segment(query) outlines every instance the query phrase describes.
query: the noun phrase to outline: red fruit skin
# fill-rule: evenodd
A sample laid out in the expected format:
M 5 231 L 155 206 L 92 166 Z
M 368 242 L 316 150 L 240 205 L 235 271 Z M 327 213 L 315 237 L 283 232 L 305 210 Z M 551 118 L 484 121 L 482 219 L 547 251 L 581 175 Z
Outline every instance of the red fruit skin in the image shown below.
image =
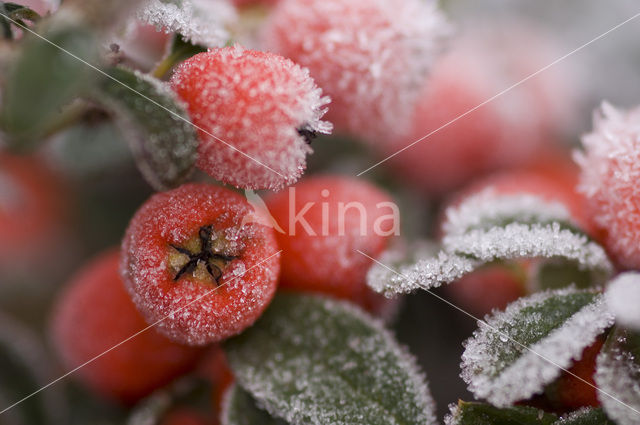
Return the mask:
M 354 178 L 334 176 L 315 176 L 305 180 L 286 191 L 279 192 L 265 200 L 269 211 L 285 233 L 276 233 L 282 251 L 282 263 L 281 288 L 291 290 L 316 292 L 352 301 L 371 310 L 377 309 L 380 305 L 372 299 L 379 297 L 366 286 L 366 274 L 372 261 L 357 251 L 359 250 L 374 258 L 380 255 L 391 236 L 385 234 L 392 232 L 395 226 L 391 219 L 380 223 L 381 234 L 376 234 L 373 228 L 375 221 L 391 212 L 388 208 L 377 208 L 378 203 L 393 202 L 388 195 L 369 183 Z M 360 213 L 354 208 L 348 209 L 344 215 L 344 234 L 340 235 L 339 204 L 346 205 L 351 202 L 360 203 L 366 212 L 366 232 L 360 232 Z M 302 215 L 315 235 L 308 233 L 301 222 L 291 223 L 294 216 L 303 212 L 308 203 L 312 203 L 310 208 Z M 326 215 L 329 219 L 323 221 L 323 208 L 328 208 Z M 295 199 L 289 194 L 291 190 L 295 191 Z
M 61 179 L 54 173 L 38 157 L 28 156 L 15 156 L 0 152 L 0 268 L 8 270 L 25 265 L 32 267 L 32 262 L 39 262 L 42 257 L 51 255 L 49 251 L 59 240 L 66 224 L 67 216 L 68 197 Z
M 223 397 L 227 389 L 231 386 L 234 381 L 234 376 L 228 364 L 224 351 L 218 346 L 212 346 L 204 356 L 201 364 L 199 367 L 199 373 L 205 379 L 210 380 L 212 389 L 211 396 L 213 410 L 218 416 L 222 410 Z
M 306 71 L 288 59 L 271 53 L 243 49 L 239 46 L 211 50 L 194 56 L 180 64 L 171 78 L 171 87 L 186 104 L 193 123 L 198 127 L 199 141 L 197 166 L 216 179 L 235 186 L 248 189 L 277 189 L 298 180 L 306 166 L 306 155 L 312 151 L 307 142 L 298 131 L 304 128 L 323 133 L 330 132 L 331 125 L 320 121 L 329 98 L 321 97 L 319 90 Z
M 566 156 L 559 153 L 548 152 L 541 155 L 540 159 L 518 169 L 507 170 L 485 177 L 470 185 L 455 195 L 448 205 L 457 205 L 466 198 L 490 188 L 498 195 L 508 195 L 527 194 L 537 196 L 546 201 L 560 203 L 566 207 L 576 224 L 588 234 L 593 235 L 597 232 L 587 212 L 585 198 L 576 190 L 579 170 L 576 165 Z
M 165 417 L 160 424 L 163 425 L 209 425 L 212 423 L 196 411 L 186 408 L 179 408 L 168 413 Z
M 578 409 L 582 407 L 601 407 L 600 401 L 598 400 L 596 386 L 593 376 L 595 372 L 596 364 L 596 359 L 604 343 L 604 338 L 599 338 L 595 343 L 585 349 L 580 360 L 576 361 L 568 371 L 582 379 L 578 379 L 565 371 L 554 385 L 550 397 L 553 403 L 559 407 L 570 411 Z M 587 381 L 590 385 L 587 384 L 581 380 Z
M 171 191 L 155 194 L 134 215 L 123 239 L 121 270 L 127 288 L 135 304 L 149 323 L 159 321 L 158 330 L 172 340 L 191 345 L 202 345 L 223 340 L 242 331 L 255 322 L 270 302 L 275 292 L 280 268 L 280 262 L 276 240 L 272 229 L 251 221 L 255 211 L 241 195 L 227 189 L 207 184 L 187 184 Z M 234 239 L 226 246 L 233 247 L 236 258 L 228 263 L 218 287 L 211 279 L 203 280 L 187 273 L 175 282 L 176 272 L 169 266 L 169 256 L 175 252 L 171 245 L 181 246 L 207 225 L 213 225 L 214 231 Z
M 510 303 L 527 294 L 523 278 L 514 270 L 505 265 L 490 265 L 475 271 L 446 287 L 447 291 L 455 303 L 475 316 L 481 318 L 490 313 L 495 309 L 502 310 Z
M 61 295 L 56 305 L 52 318 L 52 338 L 60 358 L 67 369 L 72 370 L 117 345 L 123 343 L 89 364 L 84 365 L 74 373 L 81 382 L 104 397 L 127 404 L 132 404 L 192 369 L 197 363 L 202 353 L 200 349 L 179 345 L 158 334 L 153 328 L 142 331 L 149 327 L 133 304 L 123 285 L 119 272 L 119 251 L 111 250 L 95 258 L 79 271 Z

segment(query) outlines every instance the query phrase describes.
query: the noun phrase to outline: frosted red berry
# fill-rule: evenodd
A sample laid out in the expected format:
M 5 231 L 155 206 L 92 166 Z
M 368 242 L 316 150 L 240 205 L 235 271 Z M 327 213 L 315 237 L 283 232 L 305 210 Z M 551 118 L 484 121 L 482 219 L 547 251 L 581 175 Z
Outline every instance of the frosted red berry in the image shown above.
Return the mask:
M 321 119 L 326 110 L 325 105 L 330 101 L 315 84 L 306 70 L 287 59 L 271 53 L 247 50 L 237 46 L 212 50 L 194 56 L 181 64 L 171 79 L 171 86 L 186 104 L 193 123 L 199 128 L 198 167 L 216 179 L 235 186 L 250 189 L 276 189 L 295 182 L 302 174 L 306 166 L 306 156 L 312 151 L 309 142 L 318 133 L 330 133 L 332 126 Z
M 417 92 L 442 45 L 442 37 L 448 33 L 448 27 L 434 2 L 418 0 L 283 0 L 278 3 L 265 26 L 263 41 L 266 48 L 290 58 L 301 65 L 309 68 L 311 75 L 333 100 L 327 118 L 336 125 L 336 130 L 347 132 L 373 142 L 390 138 L 405 129 L 416 98 Z
M 159 331 L 175 341 L 193 345 L 201 345 L 222 340 L 241 332 L 255 321 L 270 302 L 276 289 L 280 265 L 274 232 L 254 219 L 254 210 L 242 196 L 230 190 L 207 184 L 186 184 L 174 190 L 154 195 L 136 212 L 126 232 L 123 243 L 121 268 L 126 284 L 135 304 L 149 323 L 156 323 Z
M 391 199 L 387 194 L 371 184 L 359 179 L 335 176 L 314 176 L 268 198 L 266 202 L 270 213 L 283 231 L 276 234 L 282 251 L 282 264 L 281 287 L 285 289 L 318 292 L 353 301 L 365 306 L 374 306 L 371 297 L 371 291 L 365 284 L 367 270 L 372 262 L 358 250 L 374 258 L 380 255 L 390 238 L 396 233 L 399 219 Z
M 560 126 L 566 127 L 570 119 L 565 112 L 572 109 L 571 85 L 561 73 L 555 72 L 546 73 L 519 86 L 488 102 L 493 97 L 515 83 L 537 71 L 555 58 L 544 40 L 518 28 L 498 26 L 491 31 L 474 29 L 454 42 L 451 51 L 435 64 L 433 71 L 423 86 L 407 132 L 390 143 L 380 145 L 381 153 L 385 157 L 407 148 L 388 162 L 395 171 L 428 195 L 437 197 L 464 186 L 473 179 L 499 169 L 521 165 L 549 146 Z
M 132 302 L 119 274 L 119 251 L 111 250 L 92 260 L 76 274 L 59 298 L 52 317 L 52 338 L 60 358 L 67 370 L 72 370 L 112 349 L 102 356 L 78 369 L 74 374 L 83 383 L 105 397 L 129 404 L 133 403 L 193 368 L 202 354 L 200 349 L 179 345 L 169 340 L 152 329 L 143 330 L 148 326 Z
M 579 188 L 588 200 L 588 212 L 595 223 L 603 232 L 602 242 L 618 264 L 625 268 L 636 269 L 640 266 L 640 189 L 638 183 L 640 176 L 640 107 L 627 111 L 619 110 L 605 103 L 595 115 L 593 131 L 582 138 L 584 150 L 576 154 L 577 161 L 581 168 L 580 184 Z

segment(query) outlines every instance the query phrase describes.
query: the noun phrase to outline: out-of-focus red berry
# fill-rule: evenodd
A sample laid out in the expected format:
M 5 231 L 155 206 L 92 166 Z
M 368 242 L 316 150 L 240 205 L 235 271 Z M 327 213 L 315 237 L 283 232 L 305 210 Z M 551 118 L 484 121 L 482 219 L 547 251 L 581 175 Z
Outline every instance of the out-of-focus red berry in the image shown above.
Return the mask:
M 353 301 L 365 307 L 376 307 L 371 301 L 370 289 L 365 284 L 367 271 L 372 261 L 358 251 L 375 258 L 381 254 L 391 236 L 396 233 L 399 219 L 395 205 L 387 194 L 374 186 L 360 179 L 336 176 L 314 176 L 268 198 L 266 202 L 270 212 L 284 232 L 276 234 L 282 252 L 282 268 L 281 285 L 284 289 L 318 292 Z
M 315 84 L 306 70 L 287 59 L 271 53 L 247 50 L 237 46 L 212 50 L 194 56 L 180 65 L 171 79 L 171 86 L 186 104 L 193 122 L 199 129 L 198 167 L 218 180 L 243 188 L 252 189 L 277 189 L 294 182 L 301 176 L 306 166 L 306 157 L 311 151 L 309 143 L 317 133 L 330 133 L 332 125 L 321 120 L 329 100 Z
M 411 129 L 392 143 L 379 146 L 383 155 L 391 155 L 406 147 L 408 148 L 392 158 L 390 164 L 398 173 L 431 196 L 441 196 L 452 190 L 460 188 L 474 178 L 501 168 L 518 166 L 527 162 L 541 150 L 550 145 L 551 136 L 569 121 L 566 112 L 572 103 L 567 81 L 554 72 L 544 73 L 488 102 L 494 96 L 545 66 L 555 58 L 540 37 L 512 27 L 496 28 L 491 31 L 473 31 L 455 41 L 451 51 L 436 64 L 432 73 L 425 83 L 413 114 Z
M 254 210 L 242 196 L 225 188 L 206 184 L 186 184 L 176 189 L 152 196 L 135 214 L 126 232 L 123 243 L 121 268 L 125 282 L 135 304 L 150 324 L 160 320 L 157 326 L 160 332 L 176 341 L 193 345 L 201 345 L 222 340 L 243 331 L 257 319 L 271 301 L 276 289 L 280 266 L 277 245 L 273 230 L 253 220 Z
M 640 268 L 640 186 L 638 182 L 640 178 L 640 107 L 627 111 L 619 110 L 605 103 L 594 117 L 594 130 L 582 138 L 584 152 L 577 153 L 576 158 L 581 168 L 580 189 L 587 199 L 589 215 L 601 231 L 601 241 L 618 264 L 624 268 L 635 269 Z
M 210 425 L 213 423 L 207 419 L 204 415 L 194 410 L 186 408 L 179 408 L 169 412 L 162 420 L 159 425 Z
M 52 317 L 53 341 L 63 363 L 69 371 L 82 365 L 75 373 L 84 384 L 106 397 L 128 404 L 133 403 L 193 368 L 201 355 L 200 349 L 178 345 L 157 333 L 154 328 L 145 330 L 148 326 L 133 304 L 119 274 L 119 252 L 114 250 L 100 255 L 79 271 L 59 298 Z M 97 356 L 101 356 L 90 363 L 83 365 Z
M 498 264 L 496 265 L 489 265 L 473 272 L 446 287 L 447 291 L 456 304 L 480 318 L 494 310 L 503 310 L 510 303 L 525 295 L 526 295 L 525 277 L 514 268 L 507 265 Z
M 199 370 L 200 375 L 211 383 L 212 393 L 211 391 L 213 409 L 218 415 L 221 411 L 223 398 L 224 394 L 234 381 L 234 376 L 228 364 L 224 351 L 218 346 L 212 346 L 203 357 Z
M 66 218 L 68 198 L 60 178 L 48 168 L 46 164 L 36 157 L 26 157 L 0 153 L 0 269 L 10 269 L 27 264 L 47 254 L 53 247 L 63 230 Z
M 420 87 L 442 46 L 442 38 L 449 30 L 434 2 L 418 0 L 283 0 L 278 3 L 265 26 L 263 41 L 266 48 L 291 59 L 310 70 L 311 75 L 333 100 L 327 118 L 335 124 L 338 131 L 346 132 L 372 142 L 389 139 L 402 133 L 406 127 Z
M 604 339 L 599 338 L 596 342 L 584 350 L 580 359 L 576 361 L 572 367 L 567 370 L 571 373 L 564 372 L 553 386 L 553 390 L 548 394 L 552 402 L 559 407 L 568 410 L 574 410 L 584 407 L 599 407 L 601 404 L 597 396 L 596 385 L 593 376 L 595 372 L 596 364 L 596 359 L 604 343 Z

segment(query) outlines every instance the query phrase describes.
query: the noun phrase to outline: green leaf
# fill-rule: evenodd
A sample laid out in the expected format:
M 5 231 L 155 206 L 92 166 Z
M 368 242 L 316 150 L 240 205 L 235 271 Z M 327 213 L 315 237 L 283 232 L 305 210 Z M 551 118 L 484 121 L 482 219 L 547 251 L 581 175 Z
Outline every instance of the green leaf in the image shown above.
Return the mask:
M 267 412 L 257 407 L 256 403 L 249 393 L 234 384 L 226 393 L 224 403 L 221 423 L 224 425 L 285 425 L 288 423 L 280 419 L 274 418 Z
M 113 68 L 107 71 L 111 78 L 105 79 L 102 83 L 96 100 L 103 103 L 114 115 L 117 123 L 128 142 L 141 172 L 151 186 L 158 190 L 163 190 L 177 186 L 188 178 L 195 164 L 198 143 L 196 129 L 190 122 L 186 109 L 170 89 L 158 80 L 140 73 L 122 68 Z
M 178 380 L 166 387 L 158 390 L 137 404 L 131 412 L 127 421 L 127 425 L 159 425 L 163 424 L 164 419 L 169 412 L 175 409 L 186 406 L 196 409 L 201 405 L 203 411 L 209 411 L 211 407 L 211 399 L 210 382 L 202 379 L 198 379 L 188 376 Z
M 246 390 L 271 414 L 293 423 L 318 424 L 342 424 L 365 423 L 370 425 L 409 424 L 436 424 L 434 406 L 427 385 L 414 360 L 376 320 L 349 304 L 323 298 L 303 295 L 279 294 L 263 316 L 250 330 L 226 343 L 227 356 L 238 383 Z
M 616 425 L 616 423 L 607 418 L 603 410 L 599 408 L 584 408 L 564 416 L 552 425 Z
M 0 124 L 7 135 L 9 146 L 17 151 L 28 151 L 40 144 L 48 129 L 54 125 L 63 107 L 67 106 L 75 98 L 87 92 L 98 73 L 76 58 L 95 64 L 98 47 L 92 31 L 79 24 L 59 20 L 50 23 L 41 35 L 52 43 L 32 35 L 27 35 L 23 50 L 9 70 L 4 86 L 2 110 L 0 112 Z
M 382 270 L 383 266 L 374 266 L 368 276 L 367 282 L 374 290 L 388 294 L 405 293 L 418 289 L 429 289 L 453 282 L 487 264 L 525 258 L 539 258 L 543 265 L 538 268 L 536 287 L 540 289 L 565 287 L 573 283 L 580 287 L 591 287 L 603 284 L 613 274 L 613 267 L 603 248 L 578 229 L 565 207 L 557 203 L 550 203 L 531 195 L 515 195 L 490 196 L 481 194 L 472 197 L 461 204 L 447 210 L 447 219 L 443 225 L 444 233 L 441 250 L 416 261 L 408 261 L 397 269 L 397 273 Z
M 172 43 L 169 52 L 163 60 L 156 67 L 153 72 L 153 75 L 157 78 L 161 79 L 167 76 L 174 66 L 199 53 L 205 52 L 208 50 L 202 46 L 191 44 L 193 43 L 186 41 L 180 34 L 175 34 L 172 40 Z
M 465 351 L 462 358 L 462 376 L 469 386 L 469 390 L 478 398 L 485 399 L 499 407 L 505 407 L 539 393 L 560 375 L 561 369 L 570 367 L 574 359 L 579 358 L 583 350 L 588 346 L 613 323 L 613 316 L 608 312 L 602 295 L 592 291 L 570 288 L 538 293 L 510 304 L 504 312 L 498 312 L 479 324 L 479 328 L 470 339 L 465 342 Z
M 22 325 L 0 312 L 0 369 L 0 411 L 5 409 L 52 381 L 54 377 L 54 368 L 49 361 L 49 357 L 35 335 Z M 51 425 L 65 423 L 67 405 L 58 387 L 42 392 L 35 396 L 27 399 L 11 408 L 2 414 L 2 420 L 12 424 L 21 425 Z
M 41 18 L 39 14 L 33 10 L 26 6 L 18 4 L 8 2 L 4 4 L 5 10 L 9 13 L 9 17 L 15 20 L 20 20 L 25 19 L 33 22 L 37 22 Z
M 608 337 L 597 359 L 595 378 L 596 384 L 601 391 L 598 396 L 607 415 L 620 425 L 630 425 L 640 423 L 640 333 L 628 330 L 621 327 L 615 327 Z
M 520 406 L 505 408 L 500 408 L 484 403 L 459 401 L 458 405 L 451 406 L 451 412 L 445 419 L 446 425 L 552 425 L 558 420 L 557 416 L 532 407 L 524 406 Z

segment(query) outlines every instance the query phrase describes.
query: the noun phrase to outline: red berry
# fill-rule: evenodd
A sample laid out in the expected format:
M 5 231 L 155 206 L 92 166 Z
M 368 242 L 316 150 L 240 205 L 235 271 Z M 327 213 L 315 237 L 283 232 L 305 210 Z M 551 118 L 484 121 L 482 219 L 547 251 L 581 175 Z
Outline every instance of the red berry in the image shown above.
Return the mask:
M 205 184 L 187 184 L 173 190 L 152 196 L 135 214 L 125 234 L 121 267 L 125 282 L 135 304 L 149 323 L 158 322 L 158 329 L 173 340 L 194 345 L 200 345 L 222 340 L 243 331 L 257 319 L 269 303 L 275 291 L 280 268 L 274 231 L 251 220 L 254 213 L 249 203 L 240 195 L 227 189 Z
M 131 404 L 194 367 L 200 356 L 202 350 L 176 344 L 157 333 L 153 328 L 137 334 L 148 326 L 131 301 L 119 274 L 119 253 L 113 250 L 99 256 L 83 268 L 72 280 L 59 299 L 53 314 L 52 323 L 53 340 L 61 359 L 66 367 L 71 370 L 100 355 L 118 344 L 122 344 L 90 363 L 78 369 L 76 374 L 82 382 L 103 396 Z
M 238 46 L 212 50 L 194 56 L 180 65 L 171 79 L 172 87 L 186 103 L 193 123 L 200 128 L 199 133 L 200 139 L 198 167 L 220 181 L 239 187 L 251 189 L 276 189 L 296 181 L 302 174 L 306 166 L 306 155 L 312 151 L 308 143 L 316 133 L 330 133 L 332 125 L 320 119 L 326 113 L 324 107 L 329 101 L 309 76 L 308 71 L 289 60 L 270 53 L 246 50 Z
M 219 346 L 214 346 L 206 353 L 199 368 L 200 375 L 211 383 L 212 393 L 211 391 L 212 400 L 212 404 L 214 412 L 220 413 L 222 408 L 223 397 L 227 389 L 231 386 L 234 381 L 234 376 L 228 364 L 224 351 Z
M 0 153 L 0 270 L 10 270 L 26 265 L 32 268 L 32 263 L 42 257 L 50 257 L 54 244 L 60 243 L 60 236 L 64 228 L 67 201 L 61 181 L 42 161 L 35 157 L 24 157 Z
M 583 137 L 584 152 L 575 155 L 582 170 L 580 178 L 580 190 L 586 196 L 588 203 L 588 212 L 603 232 L 603 243 L 612 256 L 622 267 L 633 269 L 640 267 L 640 187 L 637 182 L 640 175 L 640 107 L 627 111 L 621 111 L 605 103 L 595 117 L 593 132 Z
M 489 103 L 479 106 L 511 85 L 537 71 L 555 58 L 540 38 L 513 28 L 496 28 L 490 32 L 475 31 L 456 41 L 451 52 L 439 61 L 425 84 L 414 112 L 410 130 L 393 142 L 382 146 L 382 154 L 390 155 L 410 145 L 407 149 L 393 158 L 390 163 L 396 171 L 431 196 L 441 196 L 464 185 L 474 178 L 500 168 L 517 166 L 526 162 L 542 148 L 550 144 L 550 134 L 567 121 L 563 109 L 570 110 L 566 105 L 572 103 L 562 77 L 552 72 L 543 74 L 506 93 Z
M 283 55 L 308 68 L 313 77 L 333 100 L 327 119 L 333 122 L 338 130 L 356 135 L 371 141 L 386 140 L 404 130 L 416 99 L 417 92 L 441 46 L 441 39 L 449 30 L 433 2 L 418 0 L 285 0 L 278 3 L 265 27 L 264 42 L 267 49 Z
M 574 410 L 584 407 L 599 407 L 601 404 L 597 396 L 597 392 L 595 382 L 593 376 L 595 372 L 596 364 L 596 359 L 604 343 L 603 339 L 599 338 L 596 342 L 584 350 L 580 359 L 576 361 L 572 367 L 567 370 L 571 373 L 564 372 L 548 392 L 549 396 L 554 404 L 567 410 Z
M 357 251 L 359 250 L 374 258 L 380 255 L 390 237 L 397 232 L 398 216 L 389 196 L 374 186 L 360 179 L 332 176 L 320 176 L 307 179 L 285 191 L 273 195 L 266 201 L 269 211 L 284 232 L 276 234 L 282 251 L 282 267 L 281 286 L 288 289 L 318 292 L 353 301 L 365 306 L 370 303 L 370 291 L 365 283 L 367 271 L 372 261 Z
M 505 265 L 489 265 L 465 276 L 454 283 L 446 287 L 455 303 L 478 317 L 483 317 L 494 309 L 503 310 L 510 303 L 525 295 L 526 295 L 525 276 L 514 268 L 510 268 Z
M 181 408 L 170 411 L 162 420 L 160 425 L 210 425 L 212 421 L 208 421 L 203 415 L 196 411 L 191 409 L 185 408 Z

